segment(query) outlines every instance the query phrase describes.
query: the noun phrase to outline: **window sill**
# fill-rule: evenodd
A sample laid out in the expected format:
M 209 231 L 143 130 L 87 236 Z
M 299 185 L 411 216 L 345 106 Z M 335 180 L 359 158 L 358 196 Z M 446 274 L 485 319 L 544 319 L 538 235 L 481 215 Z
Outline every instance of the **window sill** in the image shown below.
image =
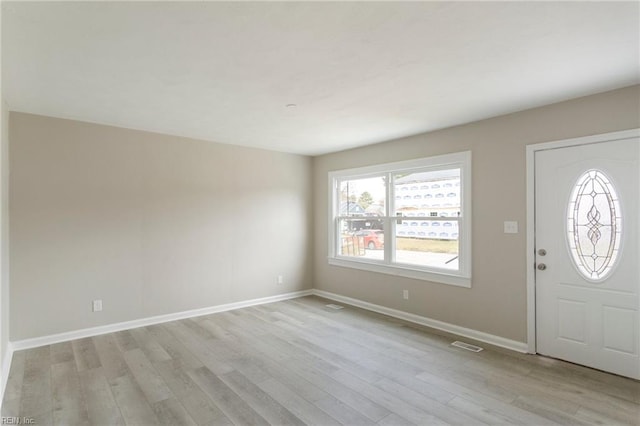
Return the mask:
M 329 257 L 328 262 L 330 265 L 356 269 L 402 277 L 415 279 L 437 283 L 445 284 L 468 288 L 471 288 L 471 278 L 451 274 L 415 269 L 405 266 L 388 265 L 368 261 Z

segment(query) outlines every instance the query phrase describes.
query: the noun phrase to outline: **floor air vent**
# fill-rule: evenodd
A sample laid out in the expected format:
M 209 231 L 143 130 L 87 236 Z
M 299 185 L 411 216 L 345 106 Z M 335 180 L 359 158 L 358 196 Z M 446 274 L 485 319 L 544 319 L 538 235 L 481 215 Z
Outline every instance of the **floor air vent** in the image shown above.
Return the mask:
M 483 350 L 483 348 L 473 345 L 458 341 L 455 341 L 450 345 L 454 346 L 467 350 L 474 352 L 479 352 Z
M 339 305 L 333 304 L 327 304 L 326 307 L 335 310 L 339 310 L 344 308 L 344 307 Z

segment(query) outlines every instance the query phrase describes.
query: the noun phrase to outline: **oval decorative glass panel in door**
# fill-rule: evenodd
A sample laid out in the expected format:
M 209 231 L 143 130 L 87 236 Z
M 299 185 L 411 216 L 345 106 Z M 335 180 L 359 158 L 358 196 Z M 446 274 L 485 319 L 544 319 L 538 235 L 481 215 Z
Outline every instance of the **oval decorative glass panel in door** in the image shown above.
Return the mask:
M 588 170 L 579 177 L 573 189 L 569 200 L 567 212 L 567 237 L 571 256 L 579 272 L 587 279 L 591 281 L 602 281 L 613 269 L 619 256 L 622 225 L 621 209 L 617 193 L 610 179 L 601 170 Z

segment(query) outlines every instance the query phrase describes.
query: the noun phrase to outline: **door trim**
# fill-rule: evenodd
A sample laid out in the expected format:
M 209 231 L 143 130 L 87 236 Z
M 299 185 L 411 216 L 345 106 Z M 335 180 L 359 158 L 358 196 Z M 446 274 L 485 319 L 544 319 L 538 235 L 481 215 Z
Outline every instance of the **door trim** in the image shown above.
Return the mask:
M 613 141 L 636 137 L 640 137 L 640 128 L 595 135 L 527 145 L 526 150 L 526 220 L 527 274 L 526 278 L 527 286 L 527 352 L 533 354 L 537 353 L 536 342 L 536 322 L 535 255 L 535 152 L 574 146 Z

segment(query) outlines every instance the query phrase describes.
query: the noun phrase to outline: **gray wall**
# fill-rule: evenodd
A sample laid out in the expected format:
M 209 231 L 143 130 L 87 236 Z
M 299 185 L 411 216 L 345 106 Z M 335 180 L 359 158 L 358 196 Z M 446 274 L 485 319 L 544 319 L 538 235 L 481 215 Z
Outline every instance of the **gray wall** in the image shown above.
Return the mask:
M 306 157 L 12 112 L 10 116 L 11 179 L 10 183 L 11 341 L 295 291 L 311 288 L 311 159 Z M 104 311 L 91 313 L 91 299 L 103 299 Z M 277 274 L 284 275 L 284 284 L 277 285 Z
M 640 127 L 640 85 L 578 99 L 438 131 L 314 158 L 314 207 L 315 215 L 314 287 L 323 290 L 523 342 L 526 338 L 526 244 L 525 145 L 530 144 Z M 328 200 L 327 175 L 329 171 L 455 152 L 472 150 L 473 206 L 472 289 L 463 288 L 332 266 L 327 264 L 327 224 Z M 517 235 L 503 233 L 503 223 L 506 219 L 519 221 L 520 231 Z M 409 289 L 410 299 L 406 302 L 402 297 L 402 289 Z

